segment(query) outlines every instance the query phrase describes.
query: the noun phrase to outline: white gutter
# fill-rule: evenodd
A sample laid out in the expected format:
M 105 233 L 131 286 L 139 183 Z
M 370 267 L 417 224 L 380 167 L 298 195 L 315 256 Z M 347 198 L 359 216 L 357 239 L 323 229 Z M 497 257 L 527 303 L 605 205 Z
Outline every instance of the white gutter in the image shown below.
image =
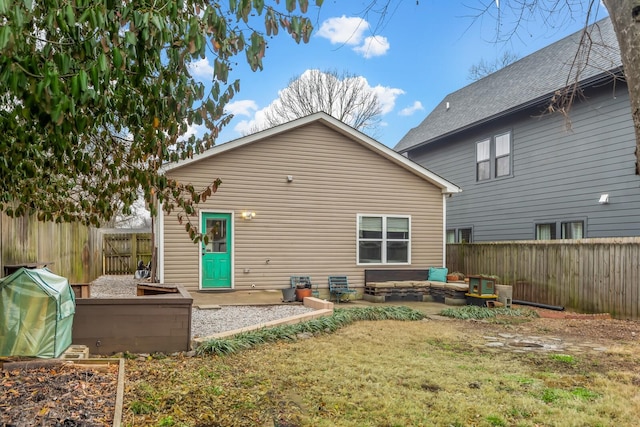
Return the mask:
M 447 211 L 446 206 L 447 198 L 450 196 L 446 194 L 443 194 L 443 230 L 442 234 L 443 238 L 443 267 L 446 267 L 446 259 L 447 231 L 446 233 L 447 227 L 447 222 L 446 218 L 448 217 L 446 215 Z
M 157 252 L 157 256 L 156 265 L 159 283 L 164 283 L 164 256 L 165 252 L 164 247 L 164 214 L 162 202 L 158 203 L 156 227 L 157 227 L 156 233 L 157 245 L 156 243 Z

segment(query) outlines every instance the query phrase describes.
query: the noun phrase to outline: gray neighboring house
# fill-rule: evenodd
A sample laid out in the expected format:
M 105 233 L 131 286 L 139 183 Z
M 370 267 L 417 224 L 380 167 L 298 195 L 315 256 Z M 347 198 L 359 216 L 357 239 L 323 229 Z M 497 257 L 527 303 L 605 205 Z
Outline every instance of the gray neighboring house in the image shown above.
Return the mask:
M 435 173 L 459 185 L 464 191 L 454 196 L 447 205 L 447 242 L 482 242 L 489 241 L 640 236 L 640 177 L 635 174 L 635 138 L 627 86 L 622 76 L 622 66 L 616 38 L 609 18 L 592 25 L 591 37 L 593 43 L 588 53 L 580 49 L 581 32 L 575 33 L 445 97 L 420 125 L 408 132 L 396 146 L 395 150 Z M 567 119 L 561 113 L 549 111 L 551 98 L 573 82 L 578 71 L 581 94 L 571 105 Z

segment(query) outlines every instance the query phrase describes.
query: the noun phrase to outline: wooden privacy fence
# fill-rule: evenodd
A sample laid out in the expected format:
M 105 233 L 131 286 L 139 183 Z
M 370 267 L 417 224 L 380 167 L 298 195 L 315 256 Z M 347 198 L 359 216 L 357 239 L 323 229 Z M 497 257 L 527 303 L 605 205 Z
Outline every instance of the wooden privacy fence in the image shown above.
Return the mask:
M 513 299 L 565 307 L 579 312 L 592 313 L 610 313 L 613 317 L 625 319 L 640 319 L 640 238 L 628 238 L 589 239 L 548 241 L 519 241 L 461 244 L 447 244 L 447 266 L 450 272 L 456 271 L 468 274 L 498 275 L 502 284 L 513 286 Z
M 119 275 L 134 274 L 139 260 L 143 261 L 146 265 L 151 259 L 152 253 L 152 240 L 151 233 L 146 232 L 140 233 L 105 233 L 103 236 L 103 274 L 108 275 Z
M 0 276 L 5 266 L 41 262 L 49 263 L 48 268 L 56 274 L 66 278 L 72 283 L 87 283 L 98 277 L 102 272 L 101 253 L 101 234 L 97 229 L 77 223 L 59 223 L 38 221 L 35 216 L 25 216 L 14 219 L 0 212 Z

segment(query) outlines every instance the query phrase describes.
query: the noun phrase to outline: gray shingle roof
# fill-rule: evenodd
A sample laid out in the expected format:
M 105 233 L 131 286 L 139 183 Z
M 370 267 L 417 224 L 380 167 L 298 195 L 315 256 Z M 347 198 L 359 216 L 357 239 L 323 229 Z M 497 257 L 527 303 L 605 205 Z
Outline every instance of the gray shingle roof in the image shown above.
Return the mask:
M 557 90 L 566 87 L 575 81 L 575 75 L 579 72 L 579 81 L 584 82 L 606 74 L 621 67 L 621 60 L 618 44 L 610 19 L 606 18 L 590 25 L 591 49 L 580 49 L 581 30 L 467 86 L 446 96 L 434 110 L 416 127 L 410 130 L 399 142 L 394 149 L 399 152 L 404 152 L 419 145 L 423 145 L 445 136 L 549 98 Z

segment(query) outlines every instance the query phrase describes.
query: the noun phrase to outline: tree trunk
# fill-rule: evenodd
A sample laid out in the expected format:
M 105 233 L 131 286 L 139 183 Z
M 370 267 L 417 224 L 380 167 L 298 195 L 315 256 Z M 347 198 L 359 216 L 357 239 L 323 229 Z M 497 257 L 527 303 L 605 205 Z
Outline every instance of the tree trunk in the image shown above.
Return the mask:
M 611 18 L 614 30 L 616 34 L 621 53 L 621 57 L 624 68 L 624 72 L 630 96 L 632 118 L 634 123 L 636 138 L 636 164 L 635 173 L 640 176 L 640 0 L 603 0 Z

